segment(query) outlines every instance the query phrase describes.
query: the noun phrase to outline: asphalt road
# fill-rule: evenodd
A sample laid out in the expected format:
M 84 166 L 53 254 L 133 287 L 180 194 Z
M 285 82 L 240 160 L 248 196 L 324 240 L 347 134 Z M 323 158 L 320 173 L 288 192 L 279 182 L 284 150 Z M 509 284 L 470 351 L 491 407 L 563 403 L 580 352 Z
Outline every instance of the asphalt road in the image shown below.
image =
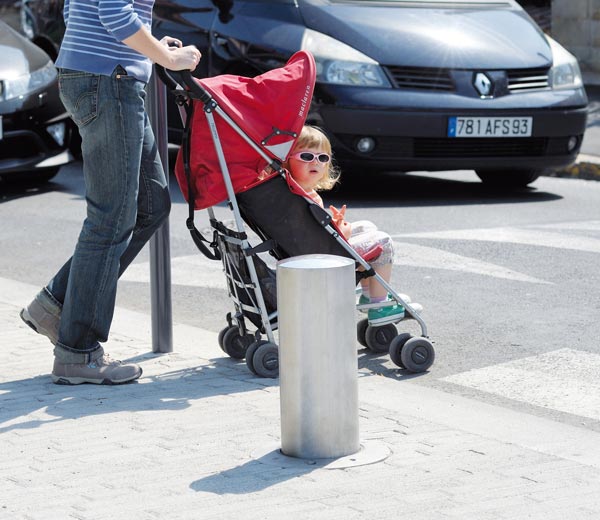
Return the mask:
M 360 365 L 392 378 L 413 378 L 418 383 L 496 403 L 600 431 L 600 277 L 598 266 L 600 251 L 600 182 L 542 177 L 527 191 L 499 193 L 486 189 L 472 172 L 447 172 L 436 174 L 419 173 L 344 180 L 340 188 L 326 197 L 326 203 L 347 204 L 349 220 L 370 219 L 393 236 L 397 248 L 392 285 L 425 306 L 424 316 L 437 352 L 436 362 L 428 374 L 413 376 L 398 369 L 384 356 L 369 356 L 360 350 Z M 3 187 L 0 208 L 0 276 L 42 286 L 71 253 L 85 212 L 79 163 L 65 167 L 53 182 L 42 188 Z M 224 316 L 232 307 L 226 295 L 220 264 L 205 259 L 195 248 L 185 226 L 187 208 L 172 177 L 173 209 L 170 219 L 171 238 L 173 319 L 217 332 L 225 325 Z M 146 249 L 121 279 L 117 305 L 149 313 L 149 256 Z M 227 208 L 219 207 L 216 215 L 221 219 L 231 218 Z M 407 322 L 399 329 L 419 333 L 414 323 Z M 204 212 L 197 214 L 199 228 L 207 221 Z

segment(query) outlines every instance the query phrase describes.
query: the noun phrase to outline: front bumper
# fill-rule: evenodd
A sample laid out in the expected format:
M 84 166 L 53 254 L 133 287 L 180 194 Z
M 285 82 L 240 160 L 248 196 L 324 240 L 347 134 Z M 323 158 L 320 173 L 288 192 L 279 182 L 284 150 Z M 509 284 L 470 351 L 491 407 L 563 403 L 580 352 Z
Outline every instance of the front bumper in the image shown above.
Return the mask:
M 2 119 L 2 137 L 0 141 L 0 175 L 6 176 L 57 168 L 73 160 L 72 156 L 68 150 L 72 129 L 70 119 L 58 97 L 57 90 L 50 90 L 40 93 L 35 93 L 24 99 L 17 99 L 4 102 L 0 104 L 0 115 Z M 52 137 L 48 127 L 63 125 L 63 139 L 61 144 Z
M 519 96 L 508 96 L 494 100 L 466 99 L 460 96 L 440 94 L 407 98 L 412 106 L 406 107 L 407 100 L 399 97 L 374 100 L 371 107 L 351 107 L 349 97 L 342 98 L 345 103 L 321 103 L 311 117 L 311 122 L 322 125 L 329 133 L 337 160 L 343 167 L 396 170 L 400 171 L 513 168 L 538 169 L 562 167 L 571 164 L 578 154 L 586 127 L 587 115 L 587 99 L 583 91 L 580 95 L 566 96 L 549 92 Z M 532 137 L 496 138 L 448 138 L 448 121 L 451 116 L 474 117 L 533 117 Z M 356 145 L 361 137 L 372 137 L 376 147 L 368 153 L 358 152 Z M 576 106 L 569 106 L 568 102 L 577 102 Z

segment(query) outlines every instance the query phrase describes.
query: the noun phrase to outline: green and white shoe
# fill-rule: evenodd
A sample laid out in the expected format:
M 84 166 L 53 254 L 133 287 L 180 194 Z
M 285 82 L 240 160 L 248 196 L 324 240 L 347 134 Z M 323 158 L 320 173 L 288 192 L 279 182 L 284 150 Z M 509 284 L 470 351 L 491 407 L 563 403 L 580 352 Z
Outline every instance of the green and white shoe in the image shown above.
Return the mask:
M 369 298 L 362 294 L 361 294 L 358 301 L 358 306 L 361 306 L 366 305 L 371 303 Z M 406 303 L 411 303 L 411 299 L 409 295 L 399 293 L 399 297 Z M 389 292 L 387 298 L 387 300 L 393 300 L 392 296 Z M 367 313 L 368 309 L 364 308 L 360 310 L 359 308 L 360 312 Z
M 405 310 L 403 306 L 399 305 L 395 305 L 391 306 L 368 309 L 368 322 L 370 326 L 381 326 L 390 323 L 394 323 L 402 320 L 405 316 Z

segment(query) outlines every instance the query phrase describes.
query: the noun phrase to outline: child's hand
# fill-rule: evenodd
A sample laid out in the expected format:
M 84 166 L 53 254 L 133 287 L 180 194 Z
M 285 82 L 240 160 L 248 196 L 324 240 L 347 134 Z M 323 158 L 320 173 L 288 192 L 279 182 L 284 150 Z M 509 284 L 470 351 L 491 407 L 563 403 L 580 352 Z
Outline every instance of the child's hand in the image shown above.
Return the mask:
M 332 205 L 329 206 L 330 210 L 333 216 L 332 220 L 346 239 L 349 239 L 351 235 L 351 224 L 345 220 L 346 205 L 343 205 L 339 210 Z
M 344 221 L 345 216 L 346 206 L 345 204 L 338 210 L 335 206 L 331 205 L 330 204 L 329 208 L 332 213 L 333 217 L 333 221 L 338 225 L 343 221 Z

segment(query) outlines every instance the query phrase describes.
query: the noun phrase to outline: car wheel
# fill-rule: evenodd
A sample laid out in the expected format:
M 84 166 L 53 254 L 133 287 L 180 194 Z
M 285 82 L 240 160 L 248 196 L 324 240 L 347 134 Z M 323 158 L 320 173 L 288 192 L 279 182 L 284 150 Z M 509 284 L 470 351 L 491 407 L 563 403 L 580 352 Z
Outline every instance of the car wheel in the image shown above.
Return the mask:
M 15 184 L 32 185 L 50 181 L 59 171 L 61 167 L 54 167 L 52 168 L 47 168 L 37 171 L 23 172 L 6 176 L 0 175 L 0 182 L 10 184 Z
M 542 170 L 532 169 L 514 170 L 508 169 L 502 170 L 476 170 L 477 176 L 487 185 L 496 187 L 515 188 L 524 187 L 533 182 L 542 174 Z
M 41 182 L 45 182 L 49 181 L 56 176 L 60 169 L 61 168 L 55 167 L 57 168 L 52 168 L 44 169 L 43 171 L 32 174 L 29 178 L 33 180 Z

